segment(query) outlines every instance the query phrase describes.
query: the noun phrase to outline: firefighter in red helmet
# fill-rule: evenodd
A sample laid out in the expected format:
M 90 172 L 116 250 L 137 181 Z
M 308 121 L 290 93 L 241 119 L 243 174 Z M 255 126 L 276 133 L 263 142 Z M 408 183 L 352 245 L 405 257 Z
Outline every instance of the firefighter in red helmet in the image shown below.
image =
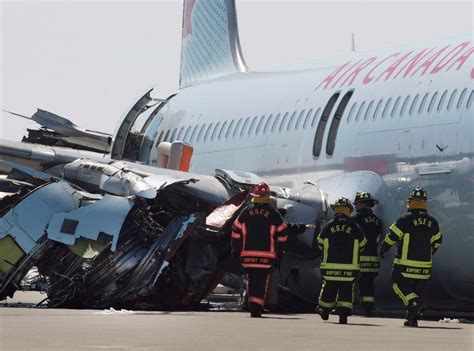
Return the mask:
M 284 252 L 287 237 L 285 230 L 287 225 L 282 218 L 278 211 L 269 204 L 270 198 L 270 187 L 265 183 L 259 183 L 250 191 L 251 199 L 251 205 L 244 208 L 235 221 L 232 228 L 232 255 L 235 257 L 240 257 L 241 263 L 247 274 L 247 293 L 250 313 L 251 317 L 261 317 L 265 300 L 265 297 L 268 286 L 269 276 L 273 266 Z

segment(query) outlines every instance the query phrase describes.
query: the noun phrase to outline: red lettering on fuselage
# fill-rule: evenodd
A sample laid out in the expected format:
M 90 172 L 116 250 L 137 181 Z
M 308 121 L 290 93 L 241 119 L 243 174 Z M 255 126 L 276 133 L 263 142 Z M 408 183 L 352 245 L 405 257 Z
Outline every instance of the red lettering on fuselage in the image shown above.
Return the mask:
M 398 52 L 388 55 L 379 60 L 377 56 L 359 60 L 355 62 L 349 61 L 340 66 L 325 78 L 321 82 L 314 90 L 318 90 L 321 86 L 323 89 L 350 86 L 361 76 L 361 72 L 366 71 L 366 74 L 358 81 L 365 85 L 381 81 L 395 80 L 399 78 L 403 79 L 416 76 L 421 76 L 427 73 L 434 74 L 441 72 L 447 72 L 451 70 L 460 70 L 469 59 L 474 50 L 469 41 L 462 42 L 455 46 L 449 45 L 439 48 L 426 48 L 419 51 L 412 50 L 406 53 Z M 470 77 L 474 79 L 474 70 L 471 66 Z M 388 67 L 384 68 L 387 63 Z

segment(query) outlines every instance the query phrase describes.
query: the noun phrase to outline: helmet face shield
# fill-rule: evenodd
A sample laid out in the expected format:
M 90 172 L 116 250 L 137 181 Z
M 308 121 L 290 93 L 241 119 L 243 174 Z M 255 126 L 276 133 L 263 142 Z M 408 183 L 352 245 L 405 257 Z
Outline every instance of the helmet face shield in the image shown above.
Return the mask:
M 266 183 L 262 182 L 254 186 L 250 192 L 250 195 L 253 197 L 266 197 L 270 196 L 270 189 L 268 185 Z
M 336 201 L 331 207 L 336 213 L 338 212 L 337 209 L 339 207 L 345 207 L 349 209 L 349 211 L 353 211 L 353 207 L 349 199 L 345 198 L 346 197 L 342 197 L 336 200 Z
M 379 203 L 376 199 L 372 197 L 370 193 L 366 192 L 357 192 L 356 195 L 354 202 L 354 204 L 362 203 L 366 203 L 369 207 L 372 207 L 378 204 Z
M 408 199 L 411 200 L 416 200 L 427 201 L 427 192 L 421 187 L 417 187 L 411 191 Z

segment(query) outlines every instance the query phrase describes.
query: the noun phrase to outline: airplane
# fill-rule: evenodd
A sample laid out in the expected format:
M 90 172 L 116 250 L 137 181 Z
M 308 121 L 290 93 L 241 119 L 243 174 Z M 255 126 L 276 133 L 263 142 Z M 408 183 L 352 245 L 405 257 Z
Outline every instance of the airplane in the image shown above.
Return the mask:
M 381 202 L 376 211 L 386 228 L 404 211 L 409 190 L 422 184 L 430 196 L 429 210 L 439 221 L 444 237 L 443 246 L 434 258 L 434 269 L 427 302 L 434 310 L 473 313 L 474 275 L 469 268 L 474 239 L 472 210 L 473 202 L 473 93 L 472 34 L 433 41 L 359 52 L 267 69 L 248 70 L 240 45 L 235 4 L 234 0 L 198 1 L 184 0 L 180 84 L 179 92 L 162 99 L 155 99 L 151 88 L 145 90 L 120 120 L 112 139 L 109 154 L 81 150 L 80 142 L 73 150 L 54 145 L 42 145 L 0 141 L 0 158 L 4 159 L 3 165 L 16 176 L 16 186 L 33 177 L 48 179 L 47 175 L 78 185 L 92 193 L 109 194 L 94 200 L 98 203 L 111 196 L 152 199 L 170 181 L 180 183 L 180 197 L 186 193 L 195 203 L 180 224 L 202 210 L 201 223 L 221 207 L 234 209 L 219 226 L 207 225 L 192 228 L 203 236 L 220 236 L 245 201 L 238 194 L 261 180 L 268 182 L 278 194 L 280 206 L 285 206 L 287 221 L 313 223 L 331 216 L 328 205 L 342 195 L 352 199 L 357 191 L 368 191 Z M 284 308 L 314 309 L 321 281 L 318 270 L 318 259 L 310 255 L 315 233 L 307 230 L 281 264 L 280 291 Z M 377 306 L 382 309 L 402 309 L 401 305 L 391 290 L 390 278 L 391 262 L 389 258 L 383 260 L 377 281 Z M 181 302 L 202 299 L 221 272 L 214 264 L 212 277 L 200 286 L 197 293 L 186 292 Z M 166 215 L 165 226 L 182 209 L 176 206 Z M 232 265 L 218 259 L 224 270 L 233 271 Z M 5 238 L 8 231 L 0 231 L 0 239 Z M 145 282 L 148 289 L 158 282 Z M 221 240 L 214 250 L 223 249 Z M 119 231 L 111 237 L 118 242 Z M 153 269 L 163 272 L 160 264 Z M 206 202 L 206 197 L 220 199 Z

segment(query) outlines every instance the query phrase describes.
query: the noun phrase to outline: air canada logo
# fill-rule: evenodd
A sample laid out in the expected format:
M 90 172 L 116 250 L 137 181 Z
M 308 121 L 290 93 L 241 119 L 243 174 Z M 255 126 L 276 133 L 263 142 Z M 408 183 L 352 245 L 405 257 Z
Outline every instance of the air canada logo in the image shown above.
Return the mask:
M 474 51 L 470 41 L 466 41 L 454 46 L 452 45 L 447 45 L 441 48 L 436 47 L 419 50 L 413 50 L 406 52 L 398 52 L 382 57 L 375 56 L 368 58 L 355 61 L 348 61 L 340 66 L 316 86 L 314 90 L 332 88 L 340 88 L 350 86 L 356 83 L 361 83 L 365 85 L 377 82 L 421 76 L 428 74 L 436 74 L 440 72 L 447 72 L 460 70 L 469 60 L 469 58 Z M 470 77 L 474 80 L 474 69 L 471 67 Z

